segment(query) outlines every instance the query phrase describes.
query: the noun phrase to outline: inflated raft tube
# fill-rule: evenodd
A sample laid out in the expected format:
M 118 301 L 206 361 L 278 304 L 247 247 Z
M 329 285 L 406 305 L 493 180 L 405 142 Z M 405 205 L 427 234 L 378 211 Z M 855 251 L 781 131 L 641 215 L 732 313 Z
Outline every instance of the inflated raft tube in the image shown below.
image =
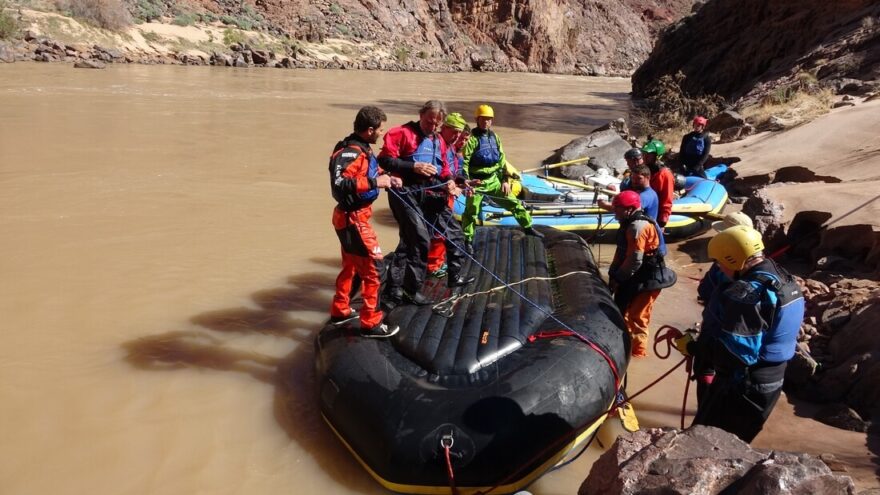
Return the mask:
M 383 487 L 399 493 L 444 494 L 450 491 L 445 447 L 449 447 L 449 461 L 459 493 L 465 494 L 497 486 L 491 493 L 512 493 L 531 483 L 597 429 L 616 395 L 614 374 L 602 353 L 609 357 L 621 379 L 628 363 L 629 343 L 625 326 L 584 240 L 574 234 L 539 227 L 545 239 L 524 235 L 520 229 L 478 228 L 474 243 L 478 262 L 509 283 L 540 277 L 512 287 L 525 297 L 521 297 L 507 288 L 460 299 L 449 313 L 430 306 L 398 306 L 386 316 L 389 323 L 402 326 L 400 332 L 387 340 L 359 337 L 358 329 L 325 327 L 316 338 L 316 365 L 320 406 L 324 419 L 362 465 Z M 502 284 L 472 261 L 465 269 L 478 280 L 464 289 L 471 293 L 485 292 Z M 575 336 L 546 336 L 567 326 L 600 348 L 600 353 Z M 430 288 L 435 296 L 451 296 L 440 281 Z
M 715 180 L 687 176 L 684 195 L 673 202 L 673 212 L 669 219 L 665 229 L 666 238 L 672 240 L 688 238 L 706 231 L 721 213 L 728 200 L 728 194 L 726 188 Z M 534 204 L 531 212 L 534 224 L 548 226 L 577 233 L 594 242 L 614 242 L 619 225 L 613 214 L 587 203 L 545 203 Z M 481 218 L 482 225 L 517 226 L 516 219 L 507 211 L 490 203 L 482 205 Z M 460 195 L 453 207 L 459 219 L 465 208 L 465 198 Z M 713 176 L 727 170 L 727 165 L 720 165 L 706 171 Z

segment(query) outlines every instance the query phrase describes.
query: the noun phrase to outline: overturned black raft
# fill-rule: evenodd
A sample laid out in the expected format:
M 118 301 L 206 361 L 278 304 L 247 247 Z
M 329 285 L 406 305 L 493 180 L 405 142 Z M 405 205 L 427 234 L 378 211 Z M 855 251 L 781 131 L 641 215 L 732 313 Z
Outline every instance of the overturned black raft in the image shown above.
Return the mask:
M 398 306 L 387 317 L 390 323 L 401 325 L 401 332 L 389 339 L 360 338 L 357 328 L 323 328 L 316 340 L 316 362 L 321 411 L 328 424 L 373 477 L 389 490 L 405 493 L 450 493 L 446 446 L 459 493 L 470 493 L 499 485 L 492 493 L 511 493 L 527 485 L 551 467 L 598 426 L 615 396 L 615 378 L 604 356 L 573 335 L 529 340 L 529 336 L 563 329 L 548 313 L 597 345 L 611 358 L 622 378 L 628 361 L 629 343 L 621 317 L 584 241 L 576 235 L 544 227 L 544 241 L 509 228 L 480 228 L 474 241 L 478 261 L 509 283 L 542 276 L 553 280 L 531 280 L 513 287 L 536 304 L 530 304 L 508 289 L 459 299 L 448 318 L 430 306 Z M 478 280 L 463 290 L 469 293 L 486 291 L 501 284 L 472 261 L 465 269 Z M 425 289 L 436 297 L 450 296 L 442 278 Z

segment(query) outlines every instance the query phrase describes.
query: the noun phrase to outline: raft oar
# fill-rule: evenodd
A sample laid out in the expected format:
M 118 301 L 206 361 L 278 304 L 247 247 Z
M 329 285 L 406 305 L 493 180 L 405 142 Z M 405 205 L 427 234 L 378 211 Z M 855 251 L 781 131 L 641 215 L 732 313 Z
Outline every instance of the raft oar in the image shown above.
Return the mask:
M 713 205 L 706 203 L 673 203 L 671 211 L 672 213 L 684 215 L 698 215 L 707 216 L 711 218 L 715 215 L 719 218 L 724 218 L 720 215 L 713 212 Z M 585 184 L 578 181 L 553 177 L 541 176 L 542 179 L 549 181 L 593 191 L 599 190 L 599 192 L 614 196 L 619 194 L 619 191 L 602 188 L 588 184 Z
M 588 161 L 591 157 L 585 157 L 576 159 L 549 165 L 542 166 L 523 170 L 519 172 L 523 173 L 528 173 L 559 168 L 565 166 L 583 162 Z
M 618 191 L 599 187 L 573 180 L 547 176 L 538 176 L 542 179 L 546 181 L 579 188 L 591 191 L 598 191 L 613 196 L 621 193 Z

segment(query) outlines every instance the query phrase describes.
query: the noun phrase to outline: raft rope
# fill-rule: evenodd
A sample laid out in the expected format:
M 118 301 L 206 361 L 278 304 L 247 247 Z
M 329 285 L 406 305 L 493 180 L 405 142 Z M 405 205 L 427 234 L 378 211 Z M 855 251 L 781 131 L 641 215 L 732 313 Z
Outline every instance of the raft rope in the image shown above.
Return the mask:
M 683 333 L 677 328 L 670 325 L 663 325 L 658 330 L 655 336 L 653 347 L 654 353 L 661 359 L 667 359 L 672 353 L 672 349 L 675 347 L 674 342 L 677 338 L 683 337 Z M 693 356 L 685 356 L 682 361 L 674 369 L 679 367 L 683 361 L 686 363 L 687 380 L 686 379 L 680 419 L 681 430 L 685 428 L 685 422 L 687 402 L 690 382 L 693 376 Z M 667 343 L 665 353 L 661 353 L 657 348 L 663 342 Z
M 447 475 L 452 495 L 458 495 L 459 493 L 455 483 L 454 471 L 451 458 L 451 450 L 454 443 L 452 432 L 449 433 L 442 436 L 440 440 L 440 445 L 444 452 L 447 469 Z
M 474 263 L 509 290 L 550 319 L 565 329 L 571 332 L 602 356 L 608 364 L 614 378 L 614 389 L 619 391 L 620 385 L 620 375 L 615 364 L 608 354 L 598 345 L 588 338 L 582 335 L 577 332 L 567 324 L 529 298 L 510 284 L 502 279 L 495 273 L 477 260 L 474 256 L 467 252 L 463 247 L 452 242 L 453 246 L 469 258 Z M 418 217 L 436 233 L 449 242 L 445 235 L 445 232 L 441 232 L 436 226 L 430 224 L 419 209 L 413 207 L 398 193 L 392 187 L 387 190 L 396 196 L 406 207 L 411 208 Z

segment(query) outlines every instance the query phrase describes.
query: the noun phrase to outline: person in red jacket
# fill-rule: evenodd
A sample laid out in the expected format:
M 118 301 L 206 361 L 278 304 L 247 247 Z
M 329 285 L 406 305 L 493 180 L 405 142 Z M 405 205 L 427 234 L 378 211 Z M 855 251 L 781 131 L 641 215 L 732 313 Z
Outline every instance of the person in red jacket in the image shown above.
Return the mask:
M 642 151 L 645 163 L 651 171 L 650 186 L 657 194 L 659 202 L 659 208 L 656 220 L 660 227 L 665 227 L 670 217 L 673 203 L 675 186 L 675 179 L 671 170 L 662 163 L 661 159 L 665 152 L 665 145 L 659 139 L 652 139 L 642 147 Z
M 448 195 L 460 193 L 451 174 L 447 153 L 447 144 L 437 131 L 447 114 L 444 102 L 430 100 L 423 105 L 419 112 L 419 120 L 390 129 L 384 139 L 379 158 L 381 166 L 402 180 L 404 186 L 389 197 L 389 205 L 399 228 L 400 241 L 393 257 L 388 280 L 388 291 L 392 300 L 418 305 L 431 304 L 430 299 L 420 292 L 425 279 L 429 246 L 432 233 L 437 229 L 444 234 L 449 278 L 446 285 L 451 288 L 467 285 L 475 279 L 461 274 L 464 255 L 458 247 L 464 245 L 461 227 L 454 218 L 448 204 Z
M 363 303 L 359 313 L 361 332 L 366 337 L 389 337 L 400 331 L 398 326 L 391 327 L 383 322 L 384 314 L 379 308 L 379 292 L 381 275 L 384 265 L 382 253 L 370 221 L 372 214 L 372 204 L 379 194 L 379 188 L 399 187 L 403 184 L 400 179 L 382 173 L 371 147 L 384 133 L 385 112 L 374 106 L 364 106 L 356 115 L 353 126 L 354 132 L 336 144 L 330 159 L 329 169 L 331 181 L 331 192 L 338 205 L 333 210 L 332 222 L 341 244 L 342 268 L 336 280 L 334 296 L 330 311 L 332 324 L 340 325 L 357 318 L 350 306 L 350 295 L 355 274 L 360 277 Z

